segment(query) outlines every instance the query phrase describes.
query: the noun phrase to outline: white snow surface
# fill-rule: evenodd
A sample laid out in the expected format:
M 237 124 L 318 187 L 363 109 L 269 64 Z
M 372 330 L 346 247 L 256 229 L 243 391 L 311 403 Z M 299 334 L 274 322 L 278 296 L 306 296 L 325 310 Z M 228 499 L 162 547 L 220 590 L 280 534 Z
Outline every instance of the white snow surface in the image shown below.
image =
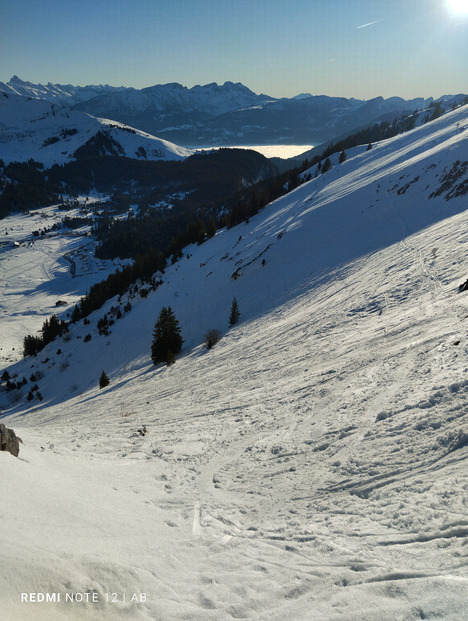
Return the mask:
M 2 323 L 2 337 L 0 345 L 0 362 L 5 366 L 22 358 L 22 342 L 25 334 L 36 334 L 45 320 L 55 313 L 68 320 L 73 308 L 93 285 L 130 262 L 129 260 L 99 260 L 94 257 L 96 242 L 94 238 L 89 236 L 90 226 L 75 230 L 64 229 L 50 230 L 53 225 L 60 223 L 65 216 L 74 217 L 90 216 L 92 203 L 109 197 L 78 197 L 79 208 L 63 211 L 54 206 L 16 215 L 2 220 L 0 224 L 0 316 Z M 33 232 L 49 231 L 44 235 L 35 236 Z M 57 307 L 57 301 L 64 303 Z
M 43 100 L 0 93 L 0 157 L 6 163 L 13 161 L 26 161 L 31 158 L 49 167 L 54 164 L 61 164 L 74 159 L 75 151 L 100 131 L 106 131 L 120 146 L 120 154 L 127 157 L 154 160 L 180 160 L 192 155 L 193 151 L 158 138 L 115 121 L 93 117 L 94 116 Z M 144 149 L 145 155 L 139 155 L 140 149 Z
M 99 336 L 95 324 L 117 299 L 70 330 L 70 338 L 54 341 L 34 359 L 27 358 L 8 368 L 18 379 L 40 371 L 39 387 L 44 400 L 9 402 L 4 391 L 2 421 L 23 439 L 19 458 L 0 452 L 2 480 L 0 589 L 3 617 L 6 621 L 54 619 L 209 620 L 249 619 L 274 621 L 467 619 L 468 459 L 468 293 L 458 293 L 458 285 L 468 277 L 466 194 L 447 200 L 444 193 L 430 198 L 454 163 L 468 161 L 467 106 L 404 135 L 348 153 L 348 160 L 328 171 L 267 206 L 247 224 L 223 231 L 201 246 L 188 247 L 183 258 L 165 271 L 163 285 L 143 299 L 132 298 L 133 308 L 112 326 L 110 336 Z M 152 329 L 162 306 L 172 306 L 181 326 L 185 345 L 174 366 L 154 366 L 150 359 Z M 60 594 L 61 602 L 21 602 L 21 593 Z M 24 321 L 18 300 L 7 298 L 2 303 L 10 320 Z M 203 336 L 209 328 L 220 328 L 224 337 L 210 350 L 204 349 Z M 229 309 L 235 295 L 241 312 L 240 323 L 228 330 Z M 1 259 L 6 281 L 27 258 L 17 253 L 18 263 Z M 104 368 L 111 384 L 100 391 L 97 381 Z M 64 601 L 84 592 L 96 602 Z

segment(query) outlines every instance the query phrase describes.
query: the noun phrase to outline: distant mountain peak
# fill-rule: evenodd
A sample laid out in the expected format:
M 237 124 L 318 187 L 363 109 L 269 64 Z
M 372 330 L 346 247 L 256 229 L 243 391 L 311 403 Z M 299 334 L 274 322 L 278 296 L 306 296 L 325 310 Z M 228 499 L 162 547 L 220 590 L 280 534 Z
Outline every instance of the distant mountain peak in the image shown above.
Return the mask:
M 15 74 L 8 83 L 0 83 L 0 90 L 9 94 L 13 94 L 56 102 L 62 103 L 68 105 L 73 105 L 93 98 L 106 93 L 113 93 L 128 90 L 135 90 L 124 87 L 112 87 L 108 85 L 93 85 L 81 86 L 54 84 L 50 82 L 46 84 L 35 84 L 31 82 L 23 80 Z

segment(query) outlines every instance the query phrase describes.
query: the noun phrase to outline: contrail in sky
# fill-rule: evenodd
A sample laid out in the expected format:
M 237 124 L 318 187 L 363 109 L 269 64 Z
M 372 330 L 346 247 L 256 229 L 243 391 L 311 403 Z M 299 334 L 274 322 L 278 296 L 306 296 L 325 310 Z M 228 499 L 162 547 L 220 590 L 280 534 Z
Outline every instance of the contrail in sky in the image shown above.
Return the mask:
M 365 28 L 372 25 L 383 21 L 383 19 L 381 19 L 379 20 L 373 21 L 369 23 L 367 23 L 357 27 L 356 29 L 360 29 Z

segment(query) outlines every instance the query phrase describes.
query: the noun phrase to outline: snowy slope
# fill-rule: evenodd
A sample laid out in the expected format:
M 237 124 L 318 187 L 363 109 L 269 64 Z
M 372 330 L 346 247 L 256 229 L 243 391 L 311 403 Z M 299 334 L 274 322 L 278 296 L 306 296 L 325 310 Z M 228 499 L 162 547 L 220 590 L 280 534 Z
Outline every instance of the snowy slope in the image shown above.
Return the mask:
M 19 460 L 1 453 L 3 493 L 10 501 L 2 507 L 2 603 L 7 619 L 192 619 L 331 620 L 364 621 L 435 618 L 457 621 L 466 617 L 468 597 L 466 562 L 468 483 L 467 294 L 458 293 L 458 285 L 468 278 L 466 210 L 467 107 L 407 134 L 348 154 L 348 159 L 265 208 L 248 223 L 220 233 L 201 246 L 188 248 L 186 256 L 165 272 L 163 285 L 144 299 L 133 298 L 133 310 L 113 325 L 109 336 L 98 336 L 95 323 L 116 300 L 71 331 L 71 339 L 55 341 L 39 355 L 9 368 L 20 377 L 39 371 L 43 401 L 6 403 L 2 421 L 24 438 Z M 186 339 L 181 356 L 173 367 L 154 367 L 149 358 L 152 328 L 162 305 L 172 305 Z M 60 603 L 21 603 L 21 592 L 61 593 Z M 226 334 L 210 352 L 202 348 L 203 335 L 208 328 L 218 328 Z M 242 312 L 240 324 L 228 331 L 227 320 L 234 295 Z M 97 602 L 65 602 L 65 595 L 86 592 Z M 101 391 L 96 384 L 103 368 L 110 376 L 110 385 Z
M 99 132 L 105 132 L 116 144 L 116 150 L 121 155 L 133 158 L 179 160 L 192 155 L 191 151 L 114 121 L 96 118 L 84 113 L 38 99 L 31 99 L 15 95 L 0 94 L 0 157 L 6 163 L 13 161 L 26 161 L 31 158 L 42 163 L 47 167 L 55 163 L 62 164 L 74 158 L 75 151 Z

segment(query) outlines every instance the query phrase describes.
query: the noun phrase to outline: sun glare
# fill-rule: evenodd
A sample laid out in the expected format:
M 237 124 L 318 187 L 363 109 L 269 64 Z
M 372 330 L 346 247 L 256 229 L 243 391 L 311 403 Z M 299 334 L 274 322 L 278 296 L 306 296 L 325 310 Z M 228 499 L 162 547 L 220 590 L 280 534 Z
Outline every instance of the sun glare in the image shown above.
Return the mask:
M 468 0 L 447 0 L 447 3 L 450 9 L 454 12 L 458 14 L 468 14 Z

